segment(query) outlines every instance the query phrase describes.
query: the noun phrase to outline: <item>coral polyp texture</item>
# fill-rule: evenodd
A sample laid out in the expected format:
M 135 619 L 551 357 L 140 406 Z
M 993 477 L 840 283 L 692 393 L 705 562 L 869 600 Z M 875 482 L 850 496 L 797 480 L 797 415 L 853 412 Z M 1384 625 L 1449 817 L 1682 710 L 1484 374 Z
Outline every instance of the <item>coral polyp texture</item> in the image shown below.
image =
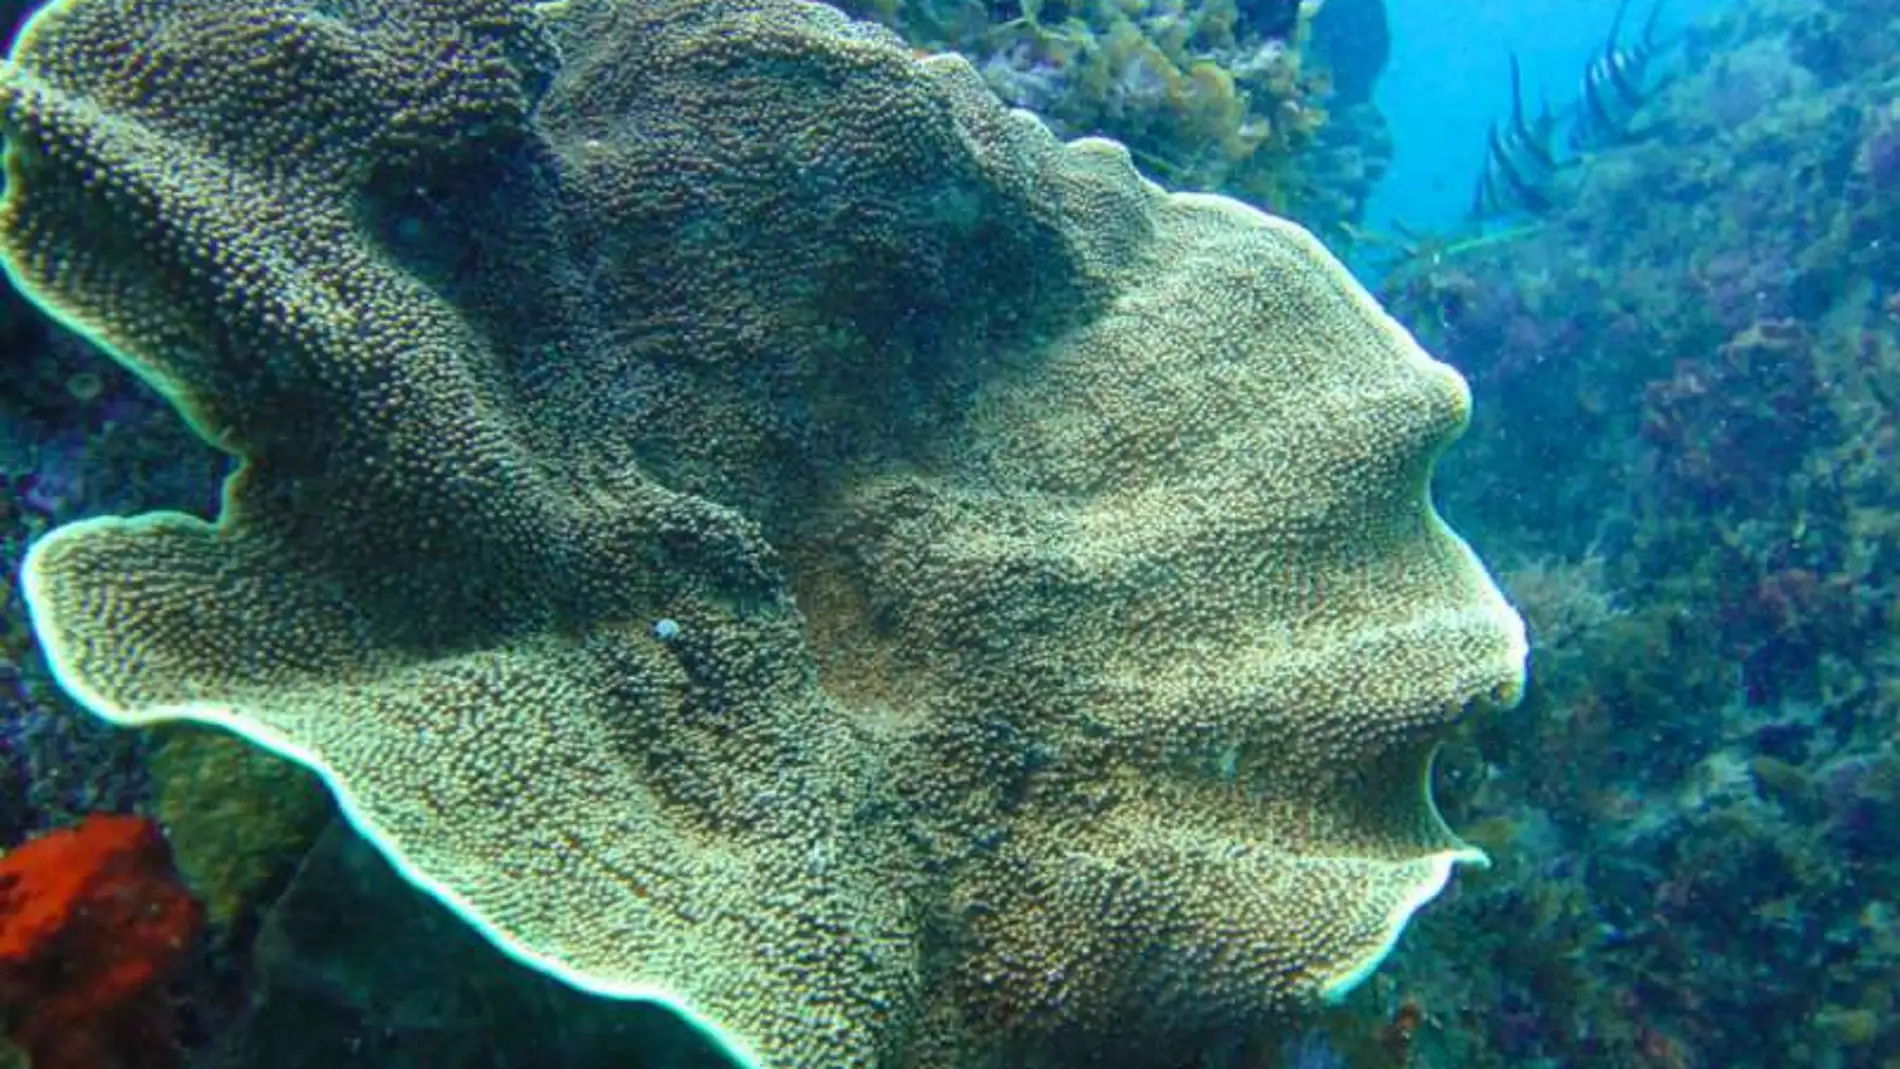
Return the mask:
M 190 719 L 223 727 L 319 773 L 352 823 L 406 875 L 515 957 L 590 991 L 669 1004 L 746 1065 L 954 1067 L 1141 1039 L 1157 1064 L 1255 1030 L 1363 978 L 1471 848 L 1451 834 L 1429 800 L 1429 759 L 1447 724 L 1519 693 L 1523 627 L 1426 496 L 1433 458 L 1464 426 L 1469 398 L 1305 231 L 1221 198 L 1163 194 L 1110 142 L 1060 143 L 1028 116 L 1001 108 L 962 59 L 918 59 L 886 32 L 805 3 L 628 0 L 58 0 L 32 21 L 0 80 L 8 172 L 0 244 L 21 290 L 159 387 L 202 437 L 239 458 L 215 525 L 175 512 L 71 523 L 35 543 L 24 569 L 33 622 L 60 683 L 86 708 L 121 725 Z

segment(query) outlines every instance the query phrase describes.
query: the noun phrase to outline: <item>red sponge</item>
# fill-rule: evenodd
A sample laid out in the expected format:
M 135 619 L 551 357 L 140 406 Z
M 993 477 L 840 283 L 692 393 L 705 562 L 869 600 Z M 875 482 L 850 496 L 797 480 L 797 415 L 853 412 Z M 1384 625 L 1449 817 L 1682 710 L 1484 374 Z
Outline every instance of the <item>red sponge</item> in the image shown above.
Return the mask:
M 73 827 L 48 833 L 0 857 L 0 1025 L 29 1056 L 34 1069 L 163 1069 L 176 1063 L 170 1013 L 162 982 L 188 952 L 203 922 L 203 910 L 175 874 L 169 847 L 154 822 L 131 816 L 90 816 Z

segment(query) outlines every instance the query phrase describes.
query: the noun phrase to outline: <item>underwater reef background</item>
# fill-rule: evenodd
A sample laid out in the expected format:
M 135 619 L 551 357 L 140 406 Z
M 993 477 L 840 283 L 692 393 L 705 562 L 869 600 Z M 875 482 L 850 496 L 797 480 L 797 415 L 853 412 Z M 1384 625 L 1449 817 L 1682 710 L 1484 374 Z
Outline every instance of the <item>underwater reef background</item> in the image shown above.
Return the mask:
M 1170 188 L 1218 191 L 1295 218 L 1328 239 L 1362 217 L 1366 201 L 1391 159 L 1390 135 L 1371 95 L 1390 52 L 1384 0 L 1328 0 L 1323 6 L 1298 0 L 1169 0 L 1153 3 L 1106 0 L 846 0 L 845 11 L 889 25 L 920 51 L 954 51 L 967 55 L 1002 101 L 1041 116 L 1059 136 L 1105 135 L 1127 145 L 1146 175 Z
M 1475 428 L 1445 465 L 1440 502 L 1487 552 L 1533 630 L 1532 689 L 1518 713 L 1479 725 L 1440 762 L 1449 811 L 1496 859 L 1421 924 L 1384 982 L 1429 1006 L 1442 1027 L 1421 1032 L 1439 1065 L 1888 1066 L 1900 1059 L 1894 895 L 1900 888 L 1900 756 L 1893 751 L 1900 699 L 1895 561 L 1900 555 L 1900 143 L 1900 5 L 1872 0 L 1745 3 L 1687 31 L 1679 74 L 1657 97 L 1646 136 L 1586 159 L 1562 179 L 1549 217 L 1484 238 L 1418 241 L 1387 265 L 1382 296 L 1430 348 L 1473 379 Z
M 1386 150 L 1370 97 L 1377 6 L 1330 0 L 1314 19 L 1270 2 L 986 4 L 917 0 L 847 5 L 896 29 L 919 51 L 963 50 L 999 93 L 1071 135 L 1101 132 L 1127 141 L 1148 174 L 1169 186 L 1218 190 L 1291 215 L 1362 261 L 1392 313 L 1473 383 L 1475 424 L 1441 465 L 1439 505 L 1488 560 L 1533 630 L 1532 685 L 1518 710 L 1469 723 L 1438 760 L 1440 806 L 1494 866 L 1460 873 L 1370 983 L 1275 1050 L 1183 1055 L 1183 1066 L 1708 1068 L 1900 1066 L 1900 756 L 1893 748 L 1900 703 L 1900 465 L 1900 5 L 1888 0 L 1744 0 L 1684 31 L 1678 72 L 1646 107 L 1642 135 L 1590 153 L 1556 178 L 1550 211 L 1474 232 L 1371 240 L 1355 227 Z M 0 549 L 8 560 L 0 687 L 0 848 L 61 828 L 125 885 L 164 905 L 164 941 L 129 944 L 80 931 L 97 975 L 126 975 L 116 954 L 144 953 L 128 985 L 78 1000 L 28 984 L 35 947 L 0 924 L 0 985 L 17 1045 L 35 1045 L 19 1008 L 36 999 L 82 1029 L 112 1024 L 115 1046 L 43 1056 L 36 1064 L 82 1066 L 566 1066 L 719 1064 L 698 1039 L 659 1012 L 589 999 L 502 960 L 331 821 L 327 799 L 307 775 L 208 731 L 116 732 L 71 708 L 40 665 L 11 579 L 30 540 L 70 519 L 167 507 L 211 514 L 225 466 L 134 378 L 9 295 L 0 318 Z M 142 815 L 167 831 L 172 857 L 156 855 L 145 827 L 94 824 L 100 813 Z M 96 884 L 58 891 L 76 916 Z M 172 866 L 199 904 L 182 904 Z

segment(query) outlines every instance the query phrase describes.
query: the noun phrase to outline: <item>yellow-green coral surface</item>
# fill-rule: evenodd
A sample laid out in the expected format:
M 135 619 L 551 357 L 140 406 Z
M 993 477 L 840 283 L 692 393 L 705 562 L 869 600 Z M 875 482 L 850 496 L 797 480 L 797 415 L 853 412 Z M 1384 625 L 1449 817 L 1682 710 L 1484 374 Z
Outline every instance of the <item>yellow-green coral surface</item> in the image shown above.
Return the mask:
M 320 773 L 353 823 L 409 876 L 517 958 L 604 995 L 661 1000 L 691 1017 L 744 1064 L 815 1069 L 1049 1064 L 1114 1049 L 1121 1064 L 1178 1064 L 1361 979 L 1469 849 L 1436 816 L 1427 787 L 1433 742 L 1457 716 L 1516 697 L 1525 653 L 1520 623 L 1426 498 L 1432 458 L 1463 426 L 1469 399 L 1304 231 L 1221 198 L 1164 195 L 1107 142 L 1058 143 L 1030 118 L 997 107 L 961 59 L 918 60 L 886 33 L 789 0 L 57 0 L 30 24 L 0 79 L 8 171 L 0 238 L 15 283 L 162 389 L 206 439 L 241 458 L 216 524 L 168 513 L 71 524 L 36 544 L 25 567 L 33 620 L 62 684 L 89 710 L 124 725 L 186 718 L 222 726 Z

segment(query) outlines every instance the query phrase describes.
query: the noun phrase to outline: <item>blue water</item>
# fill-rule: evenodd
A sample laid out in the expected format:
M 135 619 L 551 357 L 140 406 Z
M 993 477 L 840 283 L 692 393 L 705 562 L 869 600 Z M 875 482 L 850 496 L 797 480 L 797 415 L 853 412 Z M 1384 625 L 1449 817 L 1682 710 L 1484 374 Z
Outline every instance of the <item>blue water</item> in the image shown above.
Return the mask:
M 1580 74 L 1601 49 L 1616 5 L 1613 0 L 1445 0 L 1391 0 L 1388 6 L 1393 42 L 1390 61 L 1374 98 L 1393 126 L 1393 166 L 1367 206 L 1367 223 L 1377 230 L 1397 222 L 1428 229 L 1453 229 L 1464 221 L 1480 164 L 1485 126 L 1509 111 L 1507 56 L 1515 51 L 1524 66 L 1526 105 L 1534 110 L 1542 97 L 1561 109 L 1576 99 Z M 1730 0 L 1679 0 L 1666 4 L 1658 26 L 1665 37 L 1699 15 Z M 1645 4 L 1638 2 L 1630 22 L 1640 22 Z

